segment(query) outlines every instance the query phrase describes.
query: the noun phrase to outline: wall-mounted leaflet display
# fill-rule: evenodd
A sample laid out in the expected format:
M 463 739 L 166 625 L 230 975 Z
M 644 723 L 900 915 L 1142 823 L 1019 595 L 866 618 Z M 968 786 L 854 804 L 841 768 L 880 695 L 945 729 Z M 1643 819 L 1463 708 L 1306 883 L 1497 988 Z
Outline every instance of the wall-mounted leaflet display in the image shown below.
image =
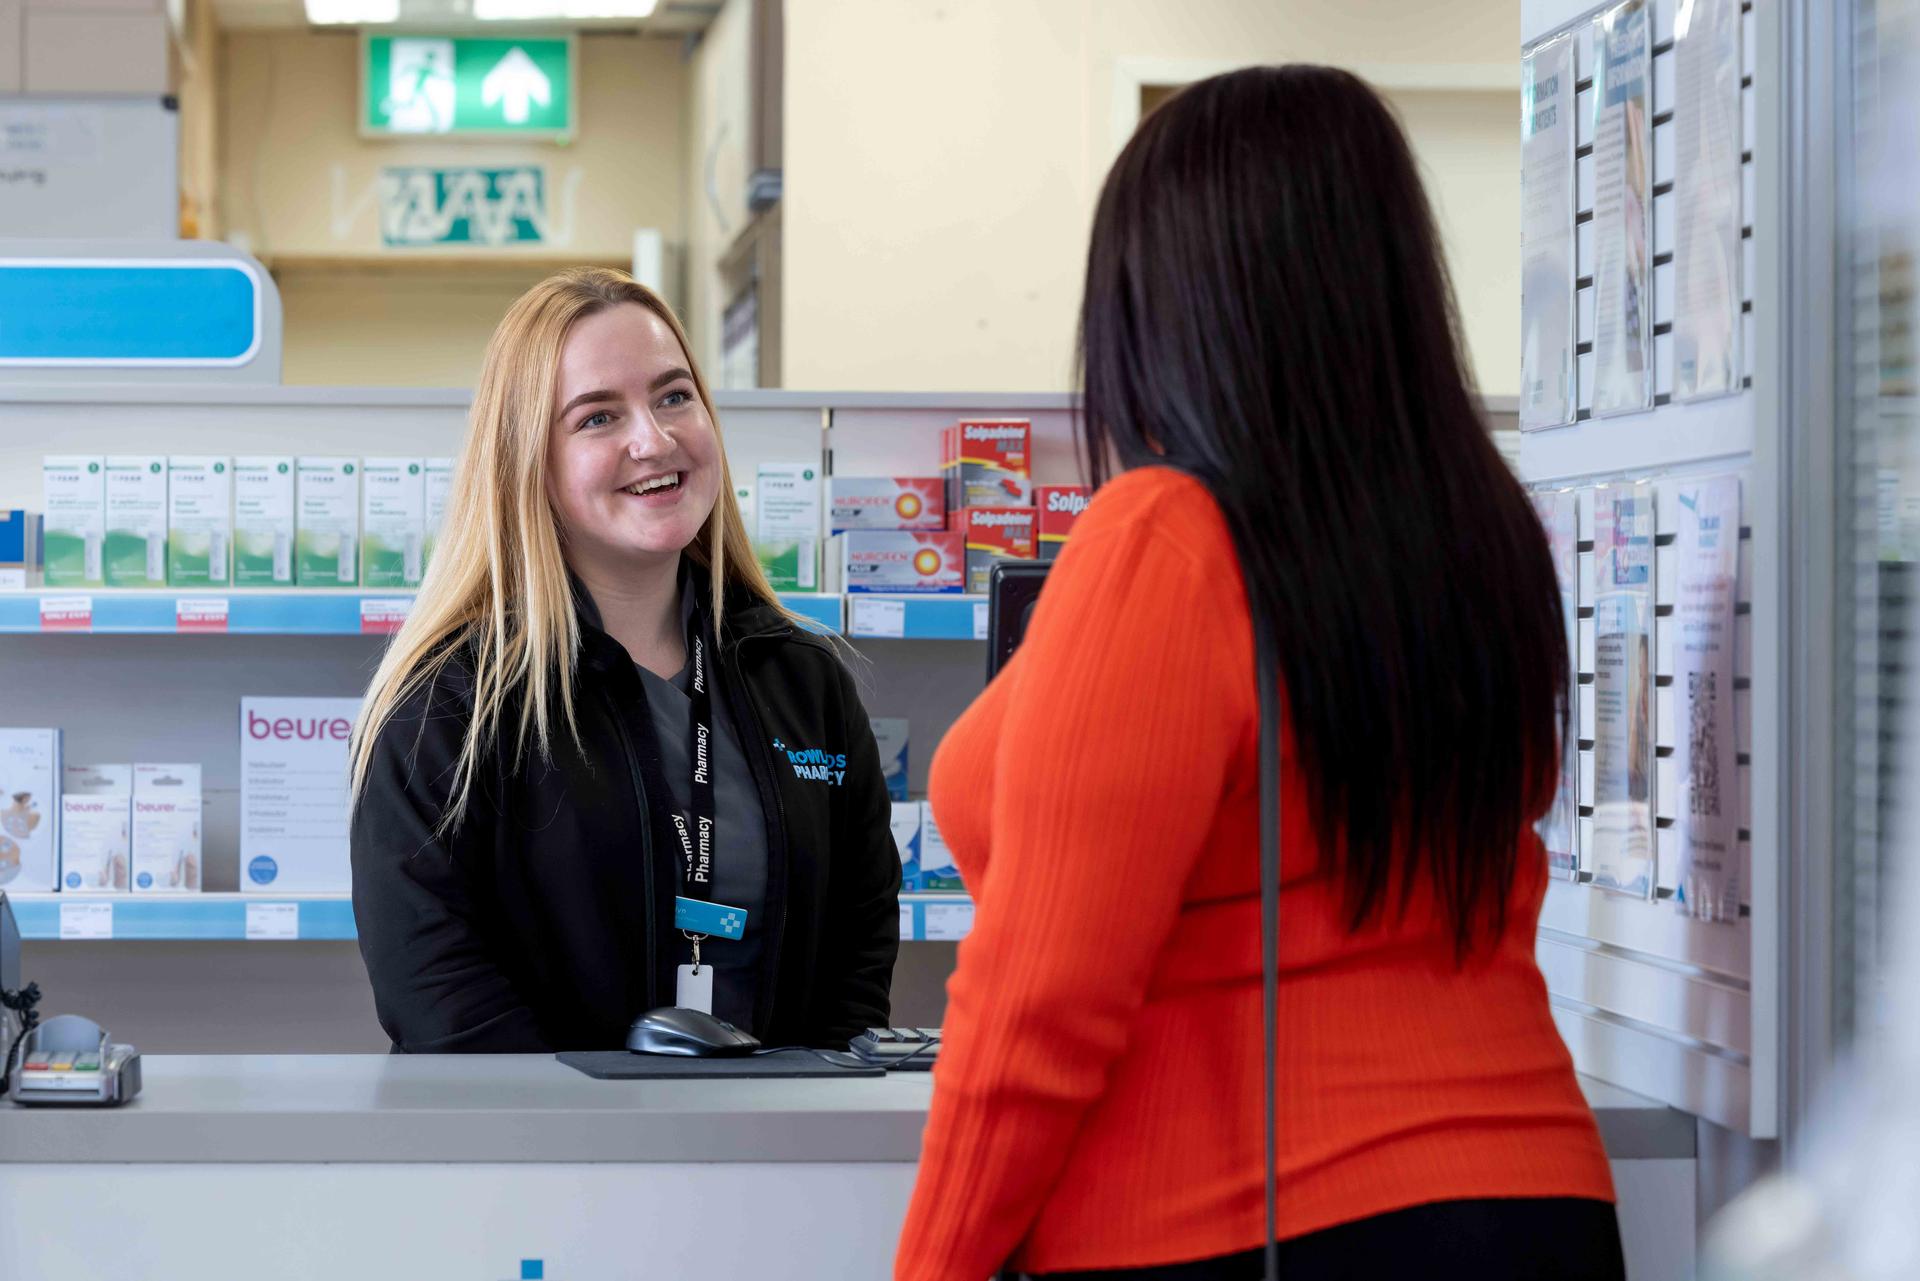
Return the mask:
M 1576 846 L 1578 791 L 1578 718 L 1575 712 L 1578 629 L 1578 530 L 1576 496 L 1572 490 L 1540 491 L 1532 495 L 1535 508 L 1546 533 L 1560 590 L 1561 609 L 1568 656 L 1565 693 L 1568 722 L 1563 737 L 1560 775 L 1553 806 L 1537 825 L 1552 870 L 1568 876 L 1579 866 Z
M 1582 852 L 1597 887 L 1650 898 L 1655 886 L 1653 674 L 1653 614 L 1654 510 L 1651 484 L 1602 486 L 1595 490 L 1595 730 L 1592 844 Z
M 1595 417 L 1646 410 L 1653 402 L 1652 347 L 1651 64 L 1651 11 L 1643 0 L 1627 0 L 1596 18 L 1594 46 L 1599 55 L 1594 74 L 1593 111 L 1595 291 L 1592 410 Z
M 1529 430 L 1571 423 L 1576 415 L 1575 383 L 1574 210 L 1575 73 L 1572 36 L 1563 34 L 1534 48 L 1524 57 L 1522 84 L 1522 388 L 1519 411 L 1519 428 Z
M 1681 796 L 1673 799 L 1679 830 L 1680 863 L 1675 877 L 1680 907 L 1702 921 L 1735 921 L 1744 887 L 1737 808 L 1737 748 L 1734 706 L 1736 598 L 1742 484 L 1737 477 L 1723 476 L 1685 485 L 1676 492 L 1677 513 L 1674 672 L 1676 702 L 1684 711 L 1673 737 Z
M 1738 341 L 1741 331 L 1742 189 L 1740 0 L 1681 0 L 1675 23 L 1676 232 L 1675 237 L 1676 307 L 1673 324 L 1675 398 L 1683 400 L 1726 394 L 1740 390 Z

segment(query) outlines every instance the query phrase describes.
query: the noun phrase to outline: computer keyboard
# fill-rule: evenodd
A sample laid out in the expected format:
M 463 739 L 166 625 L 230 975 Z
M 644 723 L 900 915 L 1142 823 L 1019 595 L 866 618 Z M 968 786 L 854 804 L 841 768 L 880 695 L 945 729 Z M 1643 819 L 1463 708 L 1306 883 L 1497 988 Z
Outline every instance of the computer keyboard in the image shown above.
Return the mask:
M 938 1054 L 941 1040 L 941 1030 L 937 1028 L 895 1028 L 872 1028 L 851 1041 L 850 1050 L 854 1055 L 867 1063 L 898 1070 L 930 1070 Z

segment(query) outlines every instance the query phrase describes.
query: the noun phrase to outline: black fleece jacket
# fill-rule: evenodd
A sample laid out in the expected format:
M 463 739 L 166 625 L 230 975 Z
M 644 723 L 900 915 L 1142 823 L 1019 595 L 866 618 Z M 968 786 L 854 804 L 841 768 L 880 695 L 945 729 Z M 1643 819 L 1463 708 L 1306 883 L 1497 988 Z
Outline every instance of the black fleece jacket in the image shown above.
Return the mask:
M 574 695 L 580 742 L 558 729 L 549 761 L 534 753 L 517 765 L 498 743 L 485 756 L 463 819 L 445 840 L 434 837 L 472 711 L 471 667 L 455 659 L 434 684 L 403 704 L 380 732 L 351 830 L 354 912 L 380 1022 L 399 1050 L 411 1052 L 531 1052 L 622 1047 L 632 1019 L 675 998 L 673 904 L 683 872 L 660 805 L 646 795 L 638 757 L 647 713 L 637 671 L 623 646 L 600 630 L 591 603 L 579 592 L 583 636 Z M 761 603 L 730 609 L 719 632 L 720 682 L 761 792 L 769 861 L 756 1033 L 766 1043 L 841 1047 L 865 1027 L 888 1024 L 890 979 L 897 952 L 900 869 L 877 746 L 851 678 L 832 646 Z

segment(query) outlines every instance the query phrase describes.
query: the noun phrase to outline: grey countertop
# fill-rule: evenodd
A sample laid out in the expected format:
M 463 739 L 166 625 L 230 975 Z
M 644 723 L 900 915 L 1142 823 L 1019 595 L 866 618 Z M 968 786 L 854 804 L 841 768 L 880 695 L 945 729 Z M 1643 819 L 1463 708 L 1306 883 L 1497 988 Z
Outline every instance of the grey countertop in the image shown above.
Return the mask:
M 144 1091 L 131 1105 L 113 1110 L 26 1108 L 0 1102 L 0 1163 L 237 1163 L 914 1162 L 933 1085 L 925 1072 L 862 1079 L 595 1081 L 545 1056 L 154 1056 L 144 1060 Z M 1582 1078 L 1610 1154 L 1616 1159 L 1691 1158 L 1696 1148 L 1693 1119 L 1655 1101 Z

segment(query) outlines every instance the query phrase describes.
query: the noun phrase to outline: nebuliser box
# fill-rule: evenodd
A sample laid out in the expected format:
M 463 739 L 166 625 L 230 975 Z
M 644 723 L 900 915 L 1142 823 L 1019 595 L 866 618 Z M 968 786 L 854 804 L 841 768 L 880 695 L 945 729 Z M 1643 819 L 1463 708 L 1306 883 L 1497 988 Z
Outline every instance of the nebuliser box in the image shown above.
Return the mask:
M 358 582 L 359 502 L 358 465 L 354 459 L 339 457 L 300 457 L 296 463 L 296 580 L 301 587 L 355 586 Z
M 852 530 L 944 530 L 947 526 L 947 508 L 944 481 L 937 477 L 836 477 L 831 478 L 828 511 L 831 532 L 836 534 Z
M 225 586 L 231 581 L 232 501 L 232 463 L 227 457 L 169 457 L 167 467 L 167 530 L 168 582 L 175 586 Z
M 12 892 L 52 892 L 57 886 L 59 839 L 58 789 L 61 772 L 61 733 L 58 729 L 0 728 L 0 888 Z
M 930 802 L 920 802 L 921 827 L 919 856 L 920 860 L 918 888 L 924 891 L 961 891 L 965 888 L 958 869 L 935 821 Z
M 909 723 L 906 718 L 872 717 L 870 721 L 875 738 L 882 770 L 890 798 L 897 802 L 906 801 L 909 789 Z
M 777 590 L 810 592 L 818 590 L 822 501 L 820 468 L 815 463 L 763 463 L 758 467 L 755 500 L 755 549 L 770 585 Z
M 965 586 L 966 551 L 962 535 L 954 531 L 854 531 L 836 536 L 830 545 L 843 590 L 848 593 L 961 593 Z
M 1030 466 L 1031 444 L 1031 421 L 1026 419 L 962 420 L 942 433 L 942 471 L 945 478 L 949 513 L 971 506 L 1027 506 L 1031 501 Z
M 197 764 L 137 764 L 133 767 L 132 864 L 132 887 L 135 892 L 198 892 L 202 886 L 202 804 L 201 767 Z
M 104 582 L 107 587 L 148 588 L 167 586 L 167 478 L 165 457 L 144 455 L 108 456 L 105 461 L 105 537 Z
M 105 459 L 100 456 L 61 455 L 43 458 L 43 530 L 44 582 L 48 588 L 97 587 L 104 585 L 106 513 L 105 498 Z
M 920 851 L 922 828 L 922 805 L 917 802 L 895 802 L 891 804 L 890 821 L 891 832 L 902 866 L 902 892 L 912 892 L 920 889 Z
M 0 591 L 19 591 L 38 585 L 40 565 L 40 520 L 37 513 L 21 509 L 0 510 Z
M 424 546 L 423 556 L 426 566 L 432 563 L 450 498 L 454 473 L 454 459 L 446 457 L 428 457 L 423 462 L 425 515 Z
M 1036 509 L 1029 507 L 972 507 L 960 513 L 965 541 L 966 588 L 969 593 L 984 594 L 989 591 L 991 570 L 994 564 L 1006 560 L 1030 560 L 1035 557 Z
M 419 586 L 425 564 L 426 498 L 424 460 L 420 458 L 363 458 L 361 462 L 361 512 L 362 586 L 388 588 Z
M 1033 491 L 1034 505 L 1037 516 L 1036 550 L 1039 560 L 1050 561 L 1058 557 L 1079 517 L 1091 500 L 1087 487 L 1079 485 L 1035 486 Z
M 60 804 L 60 887 L 63 893 L 126 893 L 130 884 L 131 840 L 132 764 L 70 765 L 63 768 Z
M 295 513 L 295 459 L 290 456 L 248 456 L 233 459 L 234 520 L 233 525 L 234 570 L 233 581 L 236 586 L 289 586 L 294 583 Z

